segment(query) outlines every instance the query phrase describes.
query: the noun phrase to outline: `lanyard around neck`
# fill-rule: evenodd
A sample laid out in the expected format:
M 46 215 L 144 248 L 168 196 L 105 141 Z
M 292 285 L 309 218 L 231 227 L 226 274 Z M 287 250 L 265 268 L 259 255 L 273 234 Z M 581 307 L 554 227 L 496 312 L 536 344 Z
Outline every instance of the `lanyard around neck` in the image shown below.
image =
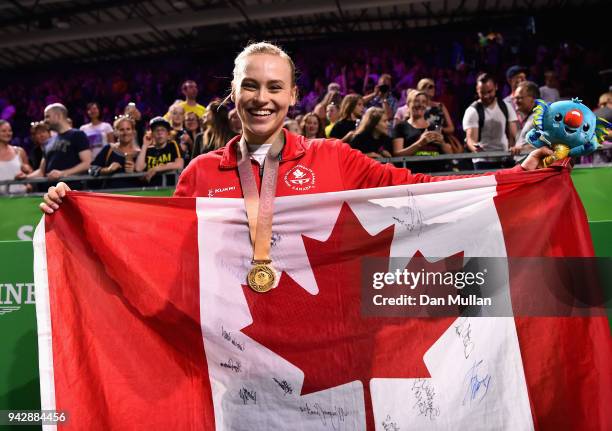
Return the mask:
M 271 263 L 270 255 L 272 231 L 273 205 L 275 196 L 279 162 L 279 155 L 283 146 L 283 141 L 279 140 L 272 145 L 266 155 L 263 176 L 261 184 L 261 195 L 258 191 L 255 177 L 251 165 L 251 160 L 245 139 L 240 139 L 238 146 L 239 157 L 238 166 L 238 171 L 247 214 L 251 242 L 253 249 L 253 263 Z

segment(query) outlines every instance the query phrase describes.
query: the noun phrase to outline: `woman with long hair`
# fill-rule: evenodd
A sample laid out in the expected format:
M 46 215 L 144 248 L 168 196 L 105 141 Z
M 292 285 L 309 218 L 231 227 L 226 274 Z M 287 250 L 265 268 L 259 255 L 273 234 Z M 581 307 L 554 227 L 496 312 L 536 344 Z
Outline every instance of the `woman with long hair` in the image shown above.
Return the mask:
M 202 125 L 203 121 L 198 116 L 195 112 L 191 111 L 185 114 L 184 127 L 185 132 L 181 135 L 179 143 L 186 164 L 189 162 L 193 153 L 194 144 L 197 136 L 203 132 Z
M 204 117 L 204 124 L 205 130 L 201 135 L 201 139 L 197 139 L 193 150 L 192 159 L 202 154 L 222 148 L 228 141 L 236 135 L 232 130 L 229 118 L 229 110 L 225 104 L 221 101 L 213 101 L 207 107 L 206 113 Z
M 352 134 L 349 141 L 351 146 L 371 158 L 392 157 L 391 152 L 392 141 L 388 134 L 389 123 L 386 112 L 383 108 L 375 107 L 371 107 L 366 110 L 363 118 L 358 127 Z
M 28 161 L 27 155 L 23 148 L 11 145 L 13 134 L 11 125 L 7 120 L 0 119 L 0 180 L 9 180 L 25 178 L 25 174 L 31 173 L 32 169 Z M 0 186 L 0 195 L 12 193 L 25 193 L 27 189 L 26 185 L 16 184 L 18 185 Z
M 302 120 L 301 125 L 302 135 L 308 139 L 323 138 L 325 137 L 324 129 L 323 124 L 319 116 L 312 112 L 305 114 Z
M 330 138 L 335 138 L 344 140 L 350 132 L 355 130 L 358 124 L 358 122 L 361 118 L 365 109 L 364 101 L 361 95 L 353 93 L 345 96 L 342 101 L 340 107 L 340 114 L 339 119 L 330 131 Z
M 417 85 L 417 90 L 427 95 L 427 106 L 424 117 L 429 123 L 433 125 L 444 135 L 451 135 L 456 131 L 451 117 L 448 110 L 444 104 L 435 101 L 436 85 L 432 78 L 422 78 Z

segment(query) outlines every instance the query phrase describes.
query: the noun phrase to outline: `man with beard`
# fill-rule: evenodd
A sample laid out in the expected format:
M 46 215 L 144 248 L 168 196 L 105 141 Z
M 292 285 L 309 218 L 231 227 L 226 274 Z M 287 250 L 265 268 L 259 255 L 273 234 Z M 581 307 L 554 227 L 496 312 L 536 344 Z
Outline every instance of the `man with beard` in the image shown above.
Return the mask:
M 49 129 L 58 132 L 46 146 L 43 158 L 38 169 L 28 175 L 26 178 L 45 177 L 54 182 L 61 178 L 85 173 L 89 169 L 92 158 L 92 154 L 87 136 L 84 132 L 72 128 L 68 119 L 68 112 L 65 106 L 59 103 L 54 103 L 46 107 L 44 111 L 44 119 Z
M 517 116 L 512 106 L 508 103 L 497 98 L 497 85 L 493 77 L 486 73 L 478 76 L 476 89 L 479 99 L 466 109 L 463 119 L 463 128 L 466 133 L 466 144 L 470 152 L 489 151 L 508 151 L 517 152 L 514 146 L 517 132 Z M 474 165 L 476 169 L 497 169 L 505 165 L 502 161 L 491 159 L 474 159 Z

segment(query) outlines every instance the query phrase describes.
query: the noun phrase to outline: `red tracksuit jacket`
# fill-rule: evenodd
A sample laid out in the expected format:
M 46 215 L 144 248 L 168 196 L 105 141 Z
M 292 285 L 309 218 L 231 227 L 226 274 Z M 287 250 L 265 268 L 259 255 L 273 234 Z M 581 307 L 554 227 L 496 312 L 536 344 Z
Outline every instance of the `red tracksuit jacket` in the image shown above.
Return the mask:
M 308 140 L 302 136 L 291 133 L 284 129 L 285 143 L 281 156 L 278 175 L 276 195 L 281 196 L 329 192 L 437 181 L 462 178 L 462 176 L 439 176 L 435 177 L 423 174 L 411 174 L 408 169 L 395 167 L 391 164 L 383 164 L 366 156 L 338 139 L 322 139 Z M 174 196 L 181 197 L 222 197 L 241 198 L 242 194 L 237 168 L 237 156 L 236 147 L 240 137 L 236 136 L 225 147 L 198 157 L 191 162 L 181 175 Z M 253 160 L 252 166 L 259 189 L 261 183 L 260 166 L 258 162 Z M 523 169 L 518 166 L 512 171 Z

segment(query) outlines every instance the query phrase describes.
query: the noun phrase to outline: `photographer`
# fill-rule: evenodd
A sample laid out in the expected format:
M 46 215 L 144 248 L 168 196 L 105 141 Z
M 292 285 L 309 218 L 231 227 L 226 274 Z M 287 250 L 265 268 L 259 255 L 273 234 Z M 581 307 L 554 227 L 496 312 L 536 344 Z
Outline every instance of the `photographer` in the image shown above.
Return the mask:
M 366 95 L 363 99 L 366 107 L 380 107 L 384 109 L 387 118 L 393 118 L 397 109 L 398 101 L 392 94 L 391 90 L 392 88 L 392 79 L 390 74 L 382 74 L 379 78 L 377 84 L 372 93 Z M 367 84 L 367 73 L 366 75 L 366 83 L 364 83 L 364 89 Z

